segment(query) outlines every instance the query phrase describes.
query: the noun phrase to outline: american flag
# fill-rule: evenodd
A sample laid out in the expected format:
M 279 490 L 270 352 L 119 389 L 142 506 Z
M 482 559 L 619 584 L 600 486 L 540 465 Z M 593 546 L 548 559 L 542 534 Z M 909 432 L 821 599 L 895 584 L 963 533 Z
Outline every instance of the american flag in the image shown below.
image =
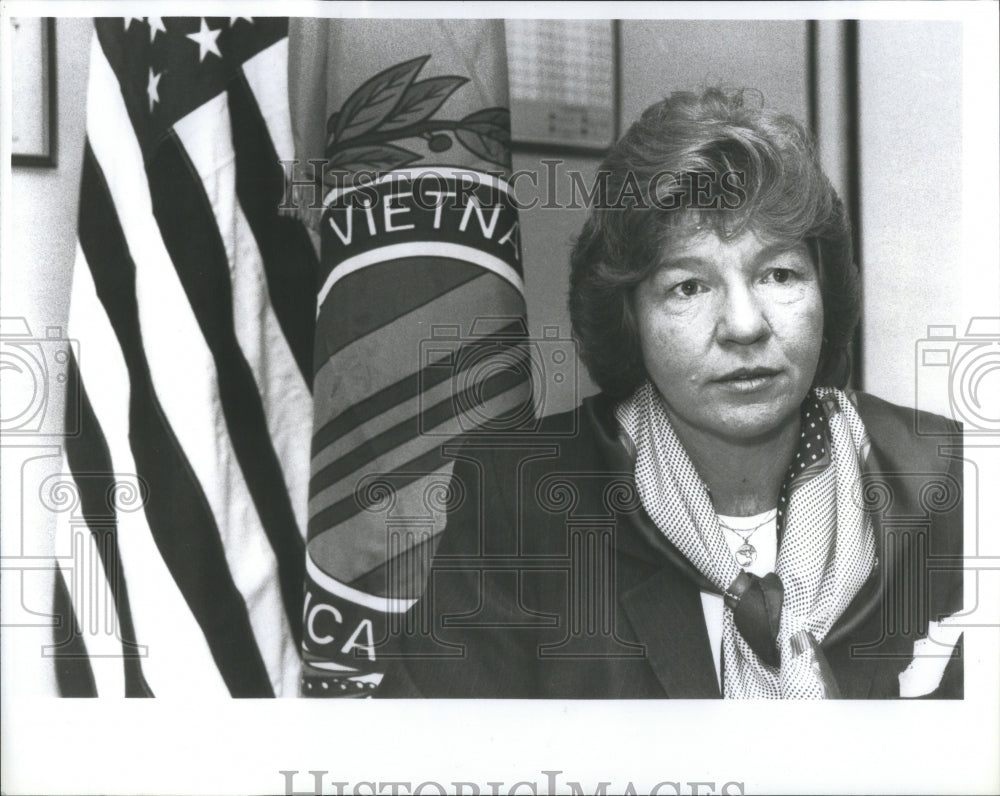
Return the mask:
M 79 408 L 79 432 L 64 448 L 77 506 L 60 514 L 57 542 L 76 562 L 57 578 L 56 613 L 67 618 L 56 645 L 58 679 L 63 695 L 171 695 L 294 696 L 298 692 L 312 396 L 316 255 L 303 224 L 276 212 L 285 187 L 282 164 L 293 157 L 287 82 L 287 20 L 252 18 L 152 18 L 96 19 L 90 62 L 87 119 L 69 333 L 80 344 L 71 366 L 69 408 Z

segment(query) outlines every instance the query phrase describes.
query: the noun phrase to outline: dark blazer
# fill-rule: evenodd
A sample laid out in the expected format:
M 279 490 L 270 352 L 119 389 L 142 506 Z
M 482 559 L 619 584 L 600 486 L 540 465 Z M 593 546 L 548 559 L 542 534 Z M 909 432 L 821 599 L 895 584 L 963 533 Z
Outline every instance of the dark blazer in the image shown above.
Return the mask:
M 547 419 L 535 434 L 470 437 L 456 451 L 453 485 L 456 502 L 436 552 L 425 594 L 395 631 L 382 660 L 391 660 L 377 697 L 720 698 L 699 591 L 714 590 L 653 524 L 637 499 L 631 463 L 618 440 L 612 400 L 601 395 L 585 400 L 577 410 Z M 821 645 L 846 699 L 899 697 L 898 674 L 912 661 L 914 641 L 926 633 L 927 622 L 958 611 L 962 601 L 961 431 L 949 420 L 899 407 L 859 393 L 859 410 L 873 443 L 861 488 L 876 531 L 877 568 Z M 961 643 L 954 649 L 935 697 L 962 697 Z

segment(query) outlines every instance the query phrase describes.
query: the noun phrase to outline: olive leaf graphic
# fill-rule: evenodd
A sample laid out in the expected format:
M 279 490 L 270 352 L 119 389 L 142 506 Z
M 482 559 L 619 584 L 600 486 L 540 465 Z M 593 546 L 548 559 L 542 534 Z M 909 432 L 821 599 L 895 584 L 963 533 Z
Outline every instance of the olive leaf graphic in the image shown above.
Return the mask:
M 492 107 L 475 112 L 465 117 L 459 122 L 454 131 L 457 139 L 472 152 L 485 160 L 505 166 L 510 142 L 509 121 L 509 110 L 501 107 Z
M 334 141 L 339 142 L 345 139 L 358 137 L 376 127 L 388 117 L 398 105 L 405 92 L 430 56 L 425 55 L 386 69 L 364 83 L 349 97 L 339 113 L 333 135 Z
M 468 81 L 467 78 L 455 76 L 443 76 L 425 80 L 412 85 L 407 89 L 398 105 L 387 120 L 378 127 L 382 131 L 398 130 L 429 119 L 434 113 L 455 90 Z
M 354 146 L 339 150 L 329 159 L 329 171 L 334 172 L 347 172 L 369 171 L 382 172 L 400 168 L 420 159 L 420 155 L 400 147 L 384 143 L 380 144 Z
M 503 166 L 508 165 L 510 137 L 508 109 L 501 107 L 487 108 L 471 113 L 459 121 L 432 118 L 449 97 L 469 80 L 461 76 L 439 76 L 415 82 L 417 76 L 431 55 L 424 55 L 388 68 L 367 81 L 352 93 L 341 109 L 328 117 L 326 128 L 328 134 L 326 152 L 333 170 L 391 170 L 422 159 L 420 155 L 389 143 L 408 138 L 424 138 L 430 151 L 442 152 L 451 148 L 454 139 L 479 158 Z

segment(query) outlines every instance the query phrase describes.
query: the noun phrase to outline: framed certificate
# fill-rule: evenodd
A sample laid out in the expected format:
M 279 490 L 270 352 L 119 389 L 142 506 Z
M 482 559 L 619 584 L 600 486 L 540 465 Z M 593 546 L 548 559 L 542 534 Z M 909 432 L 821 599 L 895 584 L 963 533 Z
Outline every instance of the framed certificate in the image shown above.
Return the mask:
M 570 19 L 552 20 L 508 19 L 506 25 L 511 111 L 512 139 L 517 150 L 599 153 L 607 149 L 618 136 L 618 24 L 614 20 Z
M 55 22 L 53 18 L 24 17 L 11 17 L 12 131 L 12 164 L 16 166 L 31 166 L 54 167 L 56 163 L 56 79 L 55 56 Z

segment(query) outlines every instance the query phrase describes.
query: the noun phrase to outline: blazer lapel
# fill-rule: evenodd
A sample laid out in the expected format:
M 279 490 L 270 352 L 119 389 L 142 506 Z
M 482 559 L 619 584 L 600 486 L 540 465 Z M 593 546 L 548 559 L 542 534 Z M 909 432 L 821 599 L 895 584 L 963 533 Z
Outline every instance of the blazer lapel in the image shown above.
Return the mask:
M 868 512 L 872 523 L 877 558 L 876 565 L 855 597 L 833 625 L 824 640 L 823 645 L 830 646 L 853 634 L 882 603 L 886 575 L 897 570 L 899 565 L 897 560 L 884 561 L 887 548 L 882 511 Z M 919 508 L 913 506 L 914 496 L 899 483 L 893 473 L 903 472 L 898 463 L 885 456 L 877 445 L 873 444 L 863 469 L 861 491 L 868 478 L 887 487 L 892 495 L 895 510 L 905 516 L 919 512 Z M 898 548 L 894 550 L 896 560 L 901 553 Z M 872 424 L 872 419 L 867 419 L 866 424 Z
M 654 573 L 622 593 L 619 599 L 634 629 L 638 642 L 644 645 L 649 664 L 668 696 L 674 698 L 721 698 L 700 596 L 700 589 L 715 590 L 708 580 L 666 539 L 639 504 L 630 511 L 615 511 L 619 529 L 615 543 L 618 552 L 658 566 Z M 611 403 L 603 396 L 585 402 L 584 406 L 593 429 L 601 461 L 614 472 L 633 474 L 634 464 L 616 437 Z
M 620 599 L 640 643 L 645 647 L 649 664 L 669 697 L 676 698 L 721 698 L 710 648 L 699 589 L 670 566 L 658 571 L 623 594 Z

